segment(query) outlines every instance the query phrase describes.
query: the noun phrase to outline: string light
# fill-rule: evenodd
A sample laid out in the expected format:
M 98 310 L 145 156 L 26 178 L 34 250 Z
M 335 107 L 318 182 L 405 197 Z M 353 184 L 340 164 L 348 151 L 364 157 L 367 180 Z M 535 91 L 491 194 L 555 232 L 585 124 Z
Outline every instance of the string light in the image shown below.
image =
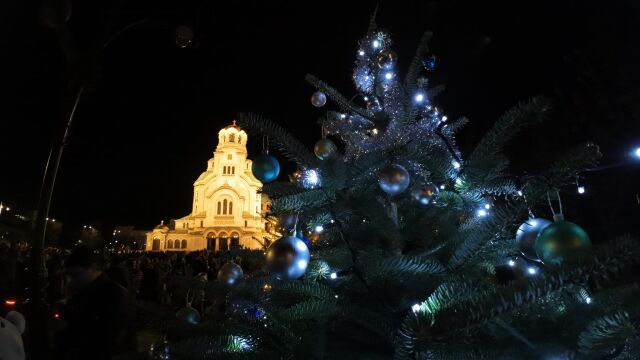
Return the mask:
M 458 185 L 462 185 L 463 181 L 459 178 L 456 178 L 455 183 Z
M 333 279 L 337 279 L 337 277 L 338 277 L 336 272 L 332 272 L 330 275 L 330 278 Z
M 516 263 L 515 262 L 514 260 L 510 260 L 509 259 L 508 264 L 510 267 L 514 267 Z
M 592 299 L 591 297 L 587 297 L 585 300 L 586 305 L 587 304 L 591 304 L 592 303 Z
M 366 53 L 362 50 L 360 50 L 359 53 L 360 56 L 364 56 L 365 54 Z
M 443 184 L 444 185 L 440 185 L 440 189 L 443 190 L 445 189 L 445 185 Z
M 534 275 L 538 272 L 537 271 L 534 267 L 529 267 L 527 271 L 528 271 L 529 274 Z
M 635 157 L 640 158 L 640 147 L 637 147 L 634 151 L 634 153 Z
M 488 210 L 489 208 L 490 210 L 491 206 L 490 204 L 486 204 L 485 203 L 484 208 Z
M 460 169 L 461 165 L 458 161 L 454 160 L 453 160 L 451 164 L 452 164 L 452 166 L 456 169 Z
M 483 217 L 487 216 L 488 213 L 487 212 L 485 209 L 479 209 L 477 212 L 478 216 Z
M 424 95 L 421 93 L 420 93 L 415 96 L 415 101 L 418 102 L 422 102 L 424 99 Z
M 386 73 L 385 74 L 385 79 L 390 80 L 393 78 L 393 74 L 392 72 L 388 72 Z
M 586 191 L 584 186 L 578 186 L 577 191 L 580 194 L 584 194 L 585 192 Z
M 444 116 L 441 118 L 442 122 L 446 122 L 448 119 L 448 117 L 446 116 Z
M 411 308 L 414 313 L 420 311 L 421 307 L 420 304 L 413 304 Z
M 322 225 L 319 225 L 315 227 L 315 232 L 317 233 L 321 233 L 324 229 Z
M 518 196 L 523 196 L 523 192 L 520 190 L 518 190 L 517 193 Z

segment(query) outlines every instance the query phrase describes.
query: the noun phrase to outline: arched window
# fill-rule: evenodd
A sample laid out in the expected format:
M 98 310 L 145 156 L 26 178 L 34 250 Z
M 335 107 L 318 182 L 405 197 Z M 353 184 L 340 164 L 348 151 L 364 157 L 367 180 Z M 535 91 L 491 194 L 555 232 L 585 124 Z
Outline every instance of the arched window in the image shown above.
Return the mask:
M 229 137 L 229 142 L 235 142 L 235 136 L 234 134 L 230 134 Z
M 232 215 L 233 204 L 234 203 L 230 201 L 229 204 L 229 215 Z
M 182 244 L 180 245 L 182 245 L 182 249 L 186 249 L 187 247 L 187 240 L 182 240 Z
M 176 239 L 174 243 L 175 244 L 174 247 L 176 249 L 180 249 L 180 241 Z
M 174 248 L 173 247 L 173 242 L 172 240 L 168 240 L 167 244 L 167 248 L 170 249 Z
M 226 216 L 227 212 L 227 201 L 225 198 L 223 201 L 223 214 L 225 214 Z
M 234 174 L 235 174 L 235 166 L 230 169 L 232 170 L 231 173 Z
M 223 174 L 227 174 L 227 168 L 225 165 L 223 168 Z
M 220 200 L 217 204 L 217 213 L 218 215 L 221 214 L 221 204 Z

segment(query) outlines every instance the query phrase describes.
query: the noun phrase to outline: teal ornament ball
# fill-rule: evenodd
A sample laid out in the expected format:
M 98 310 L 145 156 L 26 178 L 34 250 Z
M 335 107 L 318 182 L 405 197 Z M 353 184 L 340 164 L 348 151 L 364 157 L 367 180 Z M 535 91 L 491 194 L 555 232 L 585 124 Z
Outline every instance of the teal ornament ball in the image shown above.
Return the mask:
M 581 255 L 590 249 L 590 239 L 586 231 L 576 224 L 562 220 L 558 220 L 544 228 L 538 235 L 535 242 L 535 248 L 537 255 L 542 262 L 553 264 L 559 264 L 566 259 Z
M 267 153 L 264 153 L 254 158 L 252 165 L 252 172 L 255 177 L 259 180 L 264 183 L 268 183 L 274 181 L 278 177 L 280 170 L 280 166 L 278 160 L 272 156 Z
M 187 306 L 181 309 L 176 313 L 176 317 L 180 320 L 184 322 L 189 323 L 194 325 L 199 323 L 200 321 L 200 313 L 189 304 L 187 304 Z
M 539 260 L 536 252 L 535 245 L 539 233 L 552 223 L 551 221 L 543 218 L 531 218 L 521 224 L 516 233 L 516 241 L 518 244 L 519 248 L 523 255 L 532 260 Z

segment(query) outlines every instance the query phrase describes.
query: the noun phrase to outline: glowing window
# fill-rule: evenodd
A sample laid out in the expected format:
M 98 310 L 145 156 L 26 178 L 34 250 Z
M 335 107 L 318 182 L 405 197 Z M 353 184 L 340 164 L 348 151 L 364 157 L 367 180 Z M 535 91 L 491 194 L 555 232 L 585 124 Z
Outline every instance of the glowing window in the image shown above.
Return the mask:
M 173 244 L 172 240 L 169 240 L 167 243 L 167 247 L 168 249 L 172 249 L 173 248 Z
M 176 249 L 180 249 L 180 240 L 175 240 L 174 245 L 175 243 L 174 248 Z
M 228 154 L 227 158 L 228 160 L 232 160 L 232 154 Z
M 235 142 L 235 136 L 234 134 L 230 134 L 229 137 L 229 142 Z
M 187 247 L 187 240 L 182 240 L 181 246 L 182 244 L 182 249 L 186 249 Z
M 227 212 L 227 201 L 225 198 L 223 201 L 223 214 L 225 214 L 226 216 Z
M 230 201 L 229 204 L 229 214 L 232 215 L 233 204 L 234 203 Z

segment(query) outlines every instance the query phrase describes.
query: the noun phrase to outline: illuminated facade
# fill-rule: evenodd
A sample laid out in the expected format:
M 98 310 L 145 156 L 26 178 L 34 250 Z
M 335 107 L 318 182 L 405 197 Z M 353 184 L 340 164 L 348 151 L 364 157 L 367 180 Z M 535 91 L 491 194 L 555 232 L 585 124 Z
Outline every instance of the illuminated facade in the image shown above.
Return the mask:
M 251 169 L 252 161 L 247 158 L 247 134 L 236 125 L 233 123 L 218 132 L 218 144 L 212 158 L 208 160 L 206 169 L 193 184 L 194 189 L 191 214 L 174 220 L 167 224 L 162 223 L 146 234 L 146 249 L 150 251 L 190 251 L 206 249 L 223 251 L 235 246 L 251 249 L 261 249 L 269 234 L 266 230 L 266 221 L 262 215 L 267 211 L 268 201 L 265 195 L 258 193 L 263 184 L 253 176 Z

